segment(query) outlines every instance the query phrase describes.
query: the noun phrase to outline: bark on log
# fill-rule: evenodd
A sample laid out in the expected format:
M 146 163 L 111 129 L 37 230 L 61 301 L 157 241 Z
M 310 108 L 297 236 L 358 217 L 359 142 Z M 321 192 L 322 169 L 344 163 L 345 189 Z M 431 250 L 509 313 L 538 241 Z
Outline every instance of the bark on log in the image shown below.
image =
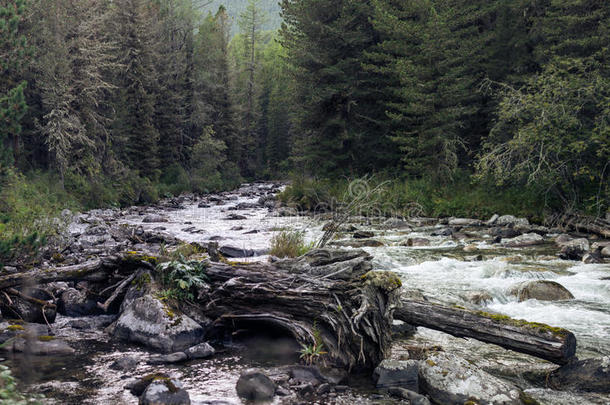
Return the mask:
M 199 302 L 206 315 L 226 323 L 255 322 L 274 325 L 292 334 L 298 342 L 308 345 L 314 343 L 318 335 L 328 353 L 324 358 L 325 362 L 350 369 L 371 369 L 390 354 L 392 313 L 399 301 L 400 280 L 395 274 L 388 272 L 371 272 L 371 256 L 362 251 L 317 249 L 297 259 L 290 259 L 270 264 L 264 262 L 238 266 L 213 262 L 206 271 L 212 288 L 200 291 Z
M 508 349 L 527 354 L 547 360 L 557 364 L 565 364 L 575 355 L 576 343 L 575 336 L 570 332 L 561 328 L 554 328 L 547 325 L 517 320 L 504 316 L 472 311 L 423 301 L 403 299 L 401 307 L 395 310 L 394 318 L 416 326 L 420 326 L 441 331 L 457 337 L 469 337 L 483 342 L 492 343 Z

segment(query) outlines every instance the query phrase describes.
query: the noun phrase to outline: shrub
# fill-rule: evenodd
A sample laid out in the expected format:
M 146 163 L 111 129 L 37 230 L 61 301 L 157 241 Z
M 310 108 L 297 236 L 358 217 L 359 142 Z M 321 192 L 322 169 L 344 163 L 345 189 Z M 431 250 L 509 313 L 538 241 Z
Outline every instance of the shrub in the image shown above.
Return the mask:
M 271 247 L 270 254 L 279 258 L 292 257 L 290 258 L 298 257 L 308 252 L 312 248 L 313 244 L 306 244 L 304 240 L 304 233 L 300 231 L 283 231 L 274 236 L 271 241 Z
M 161 276 L 161 283 L 166 289 L 166 291 L 171 291 L 170 297 L 182 300 L 193 300 L 196 289 L 205 285 L 208 279 L 206 273 L 207 264 L 202 261 L 189 261 L 182 258 L 174 261 L 158 264 L 157 269 Z

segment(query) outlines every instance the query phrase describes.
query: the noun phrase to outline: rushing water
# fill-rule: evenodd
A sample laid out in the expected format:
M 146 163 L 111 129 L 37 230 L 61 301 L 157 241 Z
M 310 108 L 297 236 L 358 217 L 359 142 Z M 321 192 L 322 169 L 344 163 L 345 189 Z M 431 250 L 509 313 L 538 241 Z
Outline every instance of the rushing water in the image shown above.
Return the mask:
M 551 244 L 533 248 L 505 249 L 486 243 L 490 238 L 483 234 L 460 240 L 429 235 L 435 227 L 420 227 L 407 232 L 355 223 L 358 229 L 375 231 L 375 238 L 385 243 L 384 247 L 364 248 L 374 256 L 375 269 L 393 271 L 399 274 L 406 288 L 419 290 L 431 300 L 473 307 L 466 297 L 470 292 L 487 291 L 494 300 L 479 308 L 517 318 L 546 323 L 573 331 L 578 341 L 577 355 L 582 358 L 610 355 L 610 264 L 585 264 L 552 258 L 556 250 Z M 281 216 L 262 208 L 230 210 L 238 204 L 256 202 L 258 198 L 239 191 L 224 195 L 220 203 L 201 209 L 195 202 L 176 210 L 162 210 L 151 208 L 140 213 L 122 217 L 122 222 L 151 229 L 163 227 L 166 232 L 184 241 L 204 243 L 214 239 L 220 246 L 227 245 L 244 249 L 268 249 L 273 235 L 284 229 L 299 229 L 305 232 L 307 240 L 313 241 L 321 236 L 323 222 L 309 217 Z M 145 365 L 148 353 L 141 349 L 111 342 L 100 329 L 85 335 L 64 336 L 70 343 L 75 342 L 82 356 L 73 365 L 48 362 L 37 366 L 41 370 L 53 370 L 51 378 L 42 371 L 38 377 L 27 377 L 39 383 L 37 391 L 46 391 L 60 403 L 119 404 L 136 404 L 137 399 L 121 388 L 131 376 L 140 376 L 160 368 Z M 272 366 L 266 359 L 272 358 L 275 365 L 287 361 L 285 357 L 269 357 L 277 354 L 252 350 L 270 345 L 264 341 L 243 343 L 250 349 L 246 351 L 233 350 L 219 354 L 210 360 L 193 361 L 182 365 L 161 368 L 178 376 L 189 391 L 194 404 L 212 403 L 239 403 L 233 387 L 242 369 L 255 366 L 264 368 Z M 546 372 L 556 367 L 546 362 L 469 339 L 458 339 L 442 333 L 420 328 L 409 344 L 438 344 L 474 362 L 485 369 L 528 387 L 538 374 Z M 531 300 L 520 302 L 507 294 L 507 289 L 516 283 L 535 279 L 545 279 L 557 281 L 573 293 L 575 300 L 554 302 Z M 550 394 L 538 388 L 537 397 L 543 403 L 606 403 L 609 398 L 594 399 L 568 394 Z M 134 372 L 124 373 L 111 370 L 108 366 L 114 359 L 125 355 L 131 355 L 143 361 Z M 368 395 L 364 389 L 341 394 L 336 403 L 354 403 L 367 402 Z M 432 241 L 429 247 L 398 246 L 408 237 L 424 237 Z M 142 224 L 142 216 L 148 213 L 163 214 L 169 222 Z M 465 253 L 462 247 L 467 244 L 477 245 L 476 253 Z M 246 219 L 228 220 L 230 214 L 243 215 Z M 398 343 L 393 357 L 400 357 L 402 347 Z M 248 260 L 267 260 L 264 255 Z M 350 239 L 352 235 L 346 234 L 339 237 Z M 59 316 L 59 324 L 67 321 Z M 59 392 L 75 392 L 63 396 Z

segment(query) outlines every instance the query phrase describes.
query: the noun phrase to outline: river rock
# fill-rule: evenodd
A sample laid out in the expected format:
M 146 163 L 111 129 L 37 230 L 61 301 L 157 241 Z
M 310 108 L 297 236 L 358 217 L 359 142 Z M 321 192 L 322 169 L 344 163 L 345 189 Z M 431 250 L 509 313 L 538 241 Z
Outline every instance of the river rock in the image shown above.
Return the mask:
M 494 223 L 494 225 L 499 226 L 514 226 L 512 227 L 521 226 L 527 226 L 529 225 L 529 221 L 525 218 L 518 218 L 512 215 L 505 215 L 498 217 Z
M 491 226 L 495 224 L 495 223 L 499 217 L 499 215 L 497 214 L 493 214 L 491 218 L 487 221 L 485 223 L 487 226 Z
M 353 233 L 353 238 L 358 239 L 365 239 L 374 237 L 374 233 L 369 231 L 364 231 L 360 230 L 362 231 L 357 231 Z
M 601 253 L 601 252 L 596 251 L 594 252 L 589 252 L 584 254 L 582 260 L 583 263 L 590 264 L 594 264 L 603 263 L 603 259 Z
M 192 347 L 188 348 L 185 352 L 189 359 L 201 359 L 210 357 L 215 354 L 215 350 L 212 346 L 205 342 Z
M 129 371 L 135 369 L 137 366 L 138 362 L 136 358 L 129 356 L 123 356 L 114 361 L 109 367 L 114 370 L 125 371 Z
M 388 389 L 388 393 L 393 396 L 398 398 L 407 400 L 410 405 L 431 405 L 430 401 L 424 396 L 413 391 L 403 388 L 397 387 L 393 387 Z
M 375 239 L 358 239 L 354 240 L 336 241 L 329 243 L 335 246 L 344 247 L 351 247 L 355 248 L 368 247 L 379 247 L 384 246 L 384 243 Z
M 113 334 L 117 338 L 127 341 L 141 344 L 164 353 L 172 353 L 184 350 L 200 342 L 204 333 L 203 328 L 188 316 L 180 313 L 176 313 L 150 294 L 134 300 L 121 314 L 114 327 Z
M 246 220 L 247 218 L 246 216 L 233 213 L 232 213 L 223 219 L 228 220 Z
M 188 392 L 184 389 L 182 383 L 178 380 L 174 378 L 168 378 L 166 379 L 157 379 L 152 381 L 145 390 L 139 401 L 139 405 L 190 405 L 191 403 Z
M 536 280 L 532 281 L 528 281 L 516 284 L 510 288 L 508 292 L 509 294 L 517 297 L 520 302 L 530 299 L 535 299 L 543 301 L 552 301 L 573 299 L 574 297 L 567 289 L 560 284 L 556 282 L 548 280 Z
M 430 241 L 429 239 L 419 237 L 415 237 L 413 238 L 409 238 L 405 241 L 400 244 L 402 246 L 412 247 L 423 246 L 429 246 L 431 242 Z
M 379 388 L 400 387 L 413 391 L 418 391 L 418 381 L 419 361 L 415 360 L 408 360 L 404 361 L 385 359 L 374 369 L 373 378 L 376 382 L 376 387 Z
M 152 365 L 171 364 L 183 362 L 187 360 L 188 356 L 183 352 L 176 352 L 171 354 L 161 355 L 155 355 L 150 357 L 147 361 L 147 363 Z
M 417 330 L 417 327 L 413 325 L 399 321 L 395 321 L 392 325 L 392 338 L 395 340 L 403 339 L 407 339 L 414 335 Z
M 535 233 L 528 233 L 512 238 L 502 239 L 500 243 L 502 246 L 509 247 L 524 247 L 542 244 L 544 243 L 543 237 Z
M 501 238 L 513 238 L 522 234 L 523 232 L 520 231 L 513 228 L 499 227 L 494 227 L 489 230 L 489 234 L 492 236 Z
M 226 246 L 222 246 L 217 250 L 224 256 L 230 258 L 239 258 L 259 256 L 264 255 L 268 253 L 268 249 L 252 249 L 240 248 L 228 245 L 224 245 Z
M 467 301 L 470 302 L 476 305 L 484 305 L 494 300 L 493 299 L 493 298 L 489 292 L 485 291 L 474 291 L 466 294 L 462 297 Z
M 87 297 L 83 292 L 73 288 L 69 288 L 61 294 L 58 304 L 58 312 L 64 315 L 72 317 L 99 314 L 103 313 L 103 310 L 98 307 L 96 301 Z
M 600 252 L 602 257 L 610 257 L 610 246 L 606 246 L 608 247 L 603 247 Z
M 567 241 L 561 244 L 561 249 L 559 255 L 560 258 L 567 260 L 581 260 L 585 253 L 590 250 L 590 246 L 589 241 L 585 238 L 580 238 Z
M 161 215 L 155 214 L 149 214 L 144 217 L 142 221 L 144 223 L 162 223 L 169 222 L 167 218 Z
M 479 219 L 465 218 L 450 218 L 448 221 L 448 225 L 453 226 L 480 226 L 482 225 L 482 221 L 478 220 Z
M 610 393 L 610 356 L 606 356 L 601 358 L 595 358 L 571 362 L 558 368 L 549 375 L 549 382 L 551 387 L 562 390 L 572 390 L 589 392 Z
M 39 337 L 26 339 L 19 337 L 17 337 L 4 343 L 0 348 L 1 350 L 9 352 L 26 352 L 32 355 L 44 356 L 48 355 L 53 356 L 71 355 L 76 351 L 64 341 L 48 336 L 39 336 Z
M 25 322 L 29 322 L 45 324 L 54 322 L 56 317 L 56 309 L 45 305 L 43 316 L 42 306 L 24 299 L 18 296 L 11 296 L 12 305 L 9 305 L 5 299 L 0 300 L 0 309 L 4 318 L 11 319 L 19 319 Z M 53 298 L 48 292 L 39 289 L 22 288 L 18 290 L 23 294 L 42 301 L 52 302 Z
M 410 224 L 406 221 L 401 219 L 395 218 L 389 218 L 383 223 L 383 227 L 387 229 L 408 230 L 412 229 L 411 228 Z
M 421 363 L 419 370 L 419 386 L 430 398 L 433 402 L 441 404 L 463 404 L 469 401 L 473 403 L 498 405 L 503 404 L 521 404 L 520 391 L 516 386 L 501 380 L 478 368 L 464 359 L 448 353 L 439 352 L 431 355 Z
M 288 372 L 290 379 L 296 384 L 310 384 L 314 386 L 317 386 L 325 382 L 326 382 L 326 378 L 322 375 L 318 367 L 314 366 L 309 366 L 297 365 L 295 366 L 288 366 Z
M 275 395 L 276 385 L 272 380 L 259 370 L 251 369 L 252 370 L 247 370 L 241 373 L 236 385 L 236 390 L 239 397 L 249 400 L 258 401 L 267 401 L 272 399 Z

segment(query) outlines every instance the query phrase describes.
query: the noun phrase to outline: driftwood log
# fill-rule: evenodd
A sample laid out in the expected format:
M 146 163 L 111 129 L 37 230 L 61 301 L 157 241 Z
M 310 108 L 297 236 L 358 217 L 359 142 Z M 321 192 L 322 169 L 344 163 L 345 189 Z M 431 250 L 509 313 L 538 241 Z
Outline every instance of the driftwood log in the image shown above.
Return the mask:
M 290 333 L 300 343 L 307 345 L 322 343 L 324 352 L 329 352 L 321 358 L 328 363 L 350 369 L 371 369 L 390 354 L 392 313 L 399 301 L 400 280 L 394 273 L 372 271 L 371 256 L 365 252 L 357 250 L 339 250 L 317 249 L 297 259 L 288 259 L 273 263 L 260 263 L 236 266 L 231 264 L 212 263 L 207 272 L 212 287 L 199 295 L 199 303 L 206 315 L 221 322 L 240 323 L 257 322 L 274 326 Z
M 516 320 L 506 316 L 487 313 L 480 311 L 470 311 L 462 308 L 452 307 L 424 301 L 403 299 L 401 307 L 395 310 L 394 317 L 411 325 L 420 326 L 441 331 L 457 337 L 469 337 L 483 342 L 495 344 L 514 351 L 529 354 L 559 364 L 565 364 L 575 355 L 576 345 L 576 339 L 572 333 L 562 328 L 554 328 L 543 324 Z

